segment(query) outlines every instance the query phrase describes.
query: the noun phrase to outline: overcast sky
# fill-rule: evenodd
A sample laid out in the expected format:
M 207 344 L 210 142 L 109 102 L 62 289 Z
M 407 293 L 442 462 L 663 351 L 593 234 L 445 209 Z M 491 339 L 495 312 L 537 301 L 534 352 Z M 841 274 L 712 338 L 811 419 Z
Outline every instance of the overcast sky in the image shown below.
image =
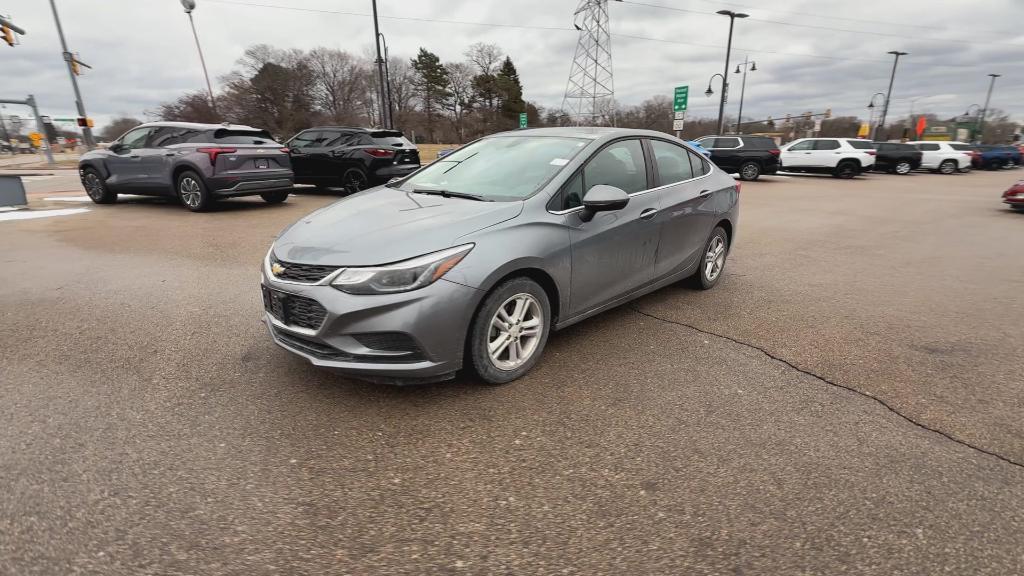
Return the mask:
M 641 0 L 610 3 L 616 100 L 630 105 L 656 94 L 670 95 L 675 85 L 691 85 L 690 115 L 716 116 L 718 99 L 703 96 L 709 77 L 723 68 L 729 18 L 713 13 L 724 8 L 750 13 L 750 18 L 736 21 L 732 60 L 755 59 L 759 70 L 748 74 L 744 116 L 762 117 L 832 108 L 835 114 L 866 115 L 865 107 L 871 95 L 887 88 L 892 59 L 890 49 L 910 52 L 899 61 L 890 116 L 907 115 L 915 97 L 915 110 L 950 115 L 961 113 L 972 103 L 983 104 L 990 73 L 1000 73 L 991 104 L 1024 121 L 1024 0 L 789 0 L 722 2 L 711 0 Z M 79 79 L 87 111 L 100 123 L 118 114 L 138 117 L 186 91 L 203 88 L 202 74 L 187 19 L 178 0 L 56 0 L 69 47 L 94 68 Z M 412 56 L 421 45 L 439 54 L 443 61 L 462 60 L 465 48 L 475 42 L 496 43 L 515 60 L 528 98 L 545 106 L 560 107 L 577 34 L 571 23 L 577 0 L 378 0 L 382 31 L 387 37 L 392 55 Z M 371 0 L 198 0 L 194 17 L 213 80 L 229 72 L 246 46 L 262 42 L 285 48 L 333 47 L 360 54 L 372 46 Z M 28 32 L 14 49 L 0 43 L 0 98 L 18 98 L 34 93 L 45 115 L 74 115 L 74 101 L 49 4 L 44 0 L 0 0 L 0 10 Z M 739 99 L 739 77 L 734 75 L 729 112 L 735 114 Z M 423 21 L 409 18 L 523 26 L 517 27 Z M 8 105 L 5 114 L 23 113 Z

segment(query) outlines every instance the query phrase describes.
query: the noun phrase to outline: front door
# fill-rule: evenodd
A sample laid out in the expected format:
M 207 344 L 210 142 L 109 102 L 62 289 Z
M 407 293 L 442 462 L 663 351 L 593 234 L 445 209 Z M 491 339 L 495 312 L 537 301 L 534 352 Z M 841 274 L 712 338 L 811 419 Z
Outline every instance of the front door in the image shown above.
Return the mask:
M 813 159 L 812 157 L 814 145 L 814 140 L 803 140 L 794 143 L 780 152 L 780 160 L 783 167 L 808 167 L 813 166 Z
M 112 189 L 125 192 L 138 191 L 144 187 L 144 169 L 142 152 L 145 148 L 147 140 L 154 129 L 153 127 L 143 127 L 128 131 L 117 143 L 116 152 L 111 151 L 105 159 L 106 164 L 111 173 L 107 183 Z
M 572 256 L 570 315 L 582 314 L 614 301 L 650 282 L 653 274 L 660 233 L 656 217 L 660 208 L 660 191 L 649 189 L 647 164 L 640 139 L 629 139 L 614 142 L 597 152 L 580 172 L 568 183 L 564 193 L 566 208 L 576 210 L 566 215 Z M 630 200 L 623 209 L 597 213 L 589 222 L 583 221 L 579 207 L 584 191 L 600 184 L 614 186 L 630 193 Z

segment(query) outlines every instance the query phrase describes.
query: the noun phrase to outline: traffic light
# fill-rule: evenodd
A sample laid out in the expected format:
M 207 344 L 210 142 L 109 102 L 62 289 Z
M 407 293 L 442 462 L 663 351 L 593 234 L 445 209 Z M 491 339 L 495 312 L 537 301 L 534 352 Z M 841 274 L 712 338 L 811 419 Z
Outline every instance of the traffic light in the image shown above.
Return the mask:
M 15 44 L 14 34 L 12 30 L 5 24 L 0 27 L 0 34 L 2 34 L 4 40 L 8 45 L 13 47 Z
M 79 65 L 79 63 L 76 58 L 72 57 L 70 61 L 71 68 L 74 75 L 81 75 L 81 71 Z
M 80 127 L 89 127 L 90 125 L 90 119 L 89 119 L 85 117 L 77 117 L 77 125 Z

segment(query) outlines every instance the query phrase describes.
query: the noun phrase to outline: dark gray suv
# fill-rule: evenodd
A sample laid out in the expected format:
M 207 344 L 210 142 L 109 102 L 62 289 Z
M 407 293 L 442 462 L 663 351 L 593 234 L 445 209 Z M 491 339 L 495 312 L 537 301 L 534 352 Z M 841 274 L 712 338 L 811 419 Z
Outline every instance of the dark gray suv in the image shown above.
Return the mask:
M 169 122 L 155 122 L 141 125 L 128 131 L 106 149 L 90 151 L 82 156 L 79 163 L 80 178 L 89 196 L 96 203 L 114 203 L 119 193 L 177 197 L 188 210 L 202 211 L 210 208 L 218 199 L 259 194 L 268 203 L 279 203 L 286 200 L 293 185 L 293 175 L 288 151 L 266 131 L 242 125 Z

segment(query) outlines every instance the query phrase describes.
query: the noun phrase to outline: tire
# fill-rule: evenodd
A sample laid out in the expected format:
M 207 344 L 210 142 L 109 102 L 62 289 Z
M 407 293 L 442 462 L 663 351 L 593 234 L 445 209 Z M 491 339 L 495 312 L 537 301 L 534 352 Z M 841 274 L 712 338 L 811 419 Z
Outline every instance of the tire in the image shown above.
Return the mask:
M 942 174 L 947 175 L 957 172 L 958 168 L 956 161 L 949 159 L 941 162 L 938 168 L 938 172 Z
M 690 278 L 690 285 L 697 289 L 706 290 L 714 287 L 722 277 L 729 250 L 729 238 L 723 227 L 718 226 L 711 233 L 701 253 L 701 260 L 697 270 Z M 713 265 L 717 262 L 717 266 Z
M 1016 163 L 1011 159 L 1007 158 L 1003 164 L 1003 168 L 1008 169 L 1012 169 L 1016 167 Z
M 912 169 L 910 162 L 904 160 L 902 161 L 898 161 L 894 167 L 893 172 L 898 175 L 906 175 L 910 173 Z
M 754 181 L 758 179 L 761 173 L 760 165 L 755 162 L 749 161 L 741 164 L 739 171 L 740 179 L 744 181 Z
M 836 167 L 833 172 L 834 177 L 842 179 L 851 179 L 857 176 L 860 171 L 858 164 L 852 161 L 841 161 Z
M 290 193 L 290 192 L 286 190 L 284 191 L 277 191 L 265 192 L 260 194 L 261 198 L 266 202 L 270 204 L 278 204 L 286 201 Z
M 176 194 L 181 204 L 191 211 L 196 212 L 208 211 L 215 204 L 215 200 L 209 190 L 202 178 L 196 173 L 190 170 L 186 170 L 179 175 L 176 182 Z
M 354 168 L 349 168 L 343 175 L 340 180 L 340 185 L 349 193 L 355 193 L 368 188 L 369 181 L 366 174 L 362 169 Z
M 1024 213 L 1024 205 L 1018 204 L 1010 204 L 1009 206 L 1012 211 Z
M 487 384 L 506 384 L 526 374 L 540 359 L 548 338 L 551 322 L 551 307 L 546 293 L 541 286 L 529 278 L 517 277 L 506 281 L 494 288 L 485 298 L 478 309 L 470 328 L 467 345 L 467 352 L 474 371 Z M 516 318 L 519 302 L 523 302 L 522 315 Z M 495 345 L 500 346 L 492 357 L 490 348 Z M 506 326 L 510 329 L 504 332 L 498 324 Z M 518 351 L 513 359 L 513 350 Z
M 118 193 L 110 191 L 99 171 L 90 167 L 83 170 L 82 178 L 82 182 L 90 199 L 97 204 L 110 204 L 116 202 Z
M 958 171 L 961 173 L 969 173 L 972 171 L 972 167 L 973 166 L 969 165 L 967 166 L 959 169 Z

